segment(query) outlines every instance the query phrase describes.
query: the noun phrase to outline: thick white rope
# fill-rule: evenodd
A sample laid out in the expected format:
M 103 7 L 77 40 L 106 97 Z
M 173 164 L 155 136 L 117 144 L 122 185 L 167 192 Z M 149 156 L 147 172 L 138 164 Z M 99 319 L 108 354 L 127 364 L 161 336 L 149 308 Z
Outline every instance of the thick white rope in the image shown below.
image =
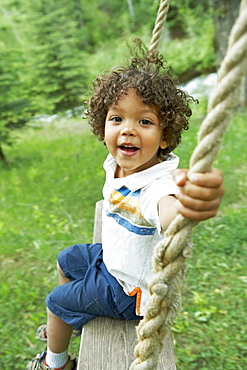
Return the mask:
M 164 24 L 164 23 L 166 20 L 167 15 L 169 8 L 169 0 L 161 0 L 160 3 L 154 28 L 152 33 L 152 37 L 150 43 L 149 50 L 156 50 L 158 49 L 158 45 L 160 40 Z
M 179 214 L 166 231 L 164 239 L 155 248 L 153 260 L 154 277 L 149 286 L 151 296 L 146 308 L 145 316 L 137 328 L 137 333 L 139 342 L 135 349 L 136 360 L 131 365 L 130 370 L 157 370 L 159 355 L 162 350 L 165 336 L 170 328 L 179 310 L 181 303 L 180 287 L 182 283 L 186 268 L 186 259 L 192 255 L 190 244 L 194 223 Z M 228 50 L 218 73 L 218 85 L 211 97 L 208 106 L 208 114 L 202 124 L 198 134 L 198 145 L 193 152 L 190 163 L 189 178 L 193 173 L 209 171 L 220 149 L 223 135 L 229 124 L 232 110 L 236 104 L 240 84 L 247 71 L 247 0 L 243 0 L 241 4 L 241 12 L 230 34 Z

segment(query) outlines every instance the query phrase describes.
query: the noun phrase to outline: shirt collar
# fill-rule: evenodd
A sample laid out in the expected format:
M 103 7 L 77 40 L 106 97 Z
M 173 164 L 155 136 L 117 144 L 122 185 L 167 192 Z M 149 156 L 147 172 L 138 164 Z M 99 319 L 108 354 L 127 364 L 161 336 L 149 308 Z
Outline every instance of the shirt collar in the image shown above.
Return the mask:
M 166 156 L 166 160 L 145 170 L 138 172 L 122 178 L 114 178 L 115 173 L 116 169 L 116 160 L 109 153 L 104 163 L 104 168 L 106 172 L 106 181 L 109 185 L 115 189 L 119 189 L 123 186 L 125 186 L 132 191 L 135 191 L 146 186 L 151 182 L 156 179 L 166 176 L 171 175 L 177 167 L 179 162 L 179 157 L 172 153 L 170 153 Z

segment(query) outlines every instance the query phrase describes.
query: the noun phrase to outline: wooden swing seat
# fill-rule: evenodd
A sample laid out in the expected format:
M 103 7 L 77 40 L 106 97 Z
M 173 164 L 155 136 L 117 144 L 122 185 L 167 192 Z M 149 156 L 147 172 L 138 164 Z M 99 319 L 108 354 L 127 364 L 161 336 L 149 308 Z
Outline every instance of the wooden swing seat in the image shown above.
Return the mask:
M 128 370 L 131 364 L 134 360 L 134 348 L 137 343 L 136 328 L 140 320 L 117 320 L 110 317 L 100 317 L 87 323 L 84 327 L 82 332 L 77 370 Z M 176 370 L 176 365 L 175 360 L 174 349 L 171 332 L 169 331 L 165 339 L 165 343 L 163 351 L 159 359 L 158 370 Z M 103 201 L 96 202 L 93 243 L 101 242 L 102 214 L 102 209 Z

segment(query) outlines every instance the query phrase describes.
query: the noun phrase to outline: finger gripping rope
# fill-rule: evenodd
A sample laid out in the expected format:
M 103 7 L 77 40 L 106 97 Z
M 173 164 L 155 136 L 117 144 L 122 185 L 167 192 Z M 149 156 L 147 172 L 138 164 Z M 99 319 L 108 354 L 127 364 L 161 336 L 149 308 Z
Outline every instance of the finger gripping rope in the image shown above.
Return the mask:
M 153 264 L 154 276 L 149 286 L 150 296 L 145 315 L 137 328 L 138 343 L 135 348 L 136 359 L 131 365 L 130 370 L 157 370 L 159 355 L 162 350 L 165 336 L 172 325 L 181 305 L 181 298 L 180 289 L 186 270 L 186 259 L 192 256 L 191 240 L 192 230 L 195 224 L 179 214 L 166 231 L 164 239 L 156 245 L 153 257 Z M 208 113 L 200 128 L 198 135 L 198 144 L 191 157 L 188 178 L 194 173 L 209 171 L 220 149 L 223 135 L 228 127 L 232 111 L 239 95 L 238 90 L 242 79 L 247 71 L 247 0 L 242 0 L 240 14 L 230 34 L 227 53 L 218 72 L 218 85 L 211 97 L 208 106 Z M 169 6 L 169 1 L 161 1 L 155 27 L 149 49 L 157 49 L 157 47 Z

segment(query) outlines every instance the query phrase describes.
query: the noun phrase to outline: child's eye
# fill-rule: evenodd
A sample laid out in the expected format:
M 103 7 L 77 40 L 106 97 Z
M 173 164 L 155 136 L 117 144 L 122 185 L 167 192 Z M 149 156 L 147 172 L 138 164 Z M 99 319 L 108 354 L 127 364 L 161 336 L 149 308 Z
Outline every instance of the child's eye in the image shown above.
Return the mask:
M 114 116 L 113 118 L 112 116 L 110 120 L 114 122 L 122 122 L 122 118 L 118 116 Z
M 140 124 L 143 125 L 152 125 L 152 122 L 150 120 L 146 119 L 142 119 L 141 121 L 140 119 Z

